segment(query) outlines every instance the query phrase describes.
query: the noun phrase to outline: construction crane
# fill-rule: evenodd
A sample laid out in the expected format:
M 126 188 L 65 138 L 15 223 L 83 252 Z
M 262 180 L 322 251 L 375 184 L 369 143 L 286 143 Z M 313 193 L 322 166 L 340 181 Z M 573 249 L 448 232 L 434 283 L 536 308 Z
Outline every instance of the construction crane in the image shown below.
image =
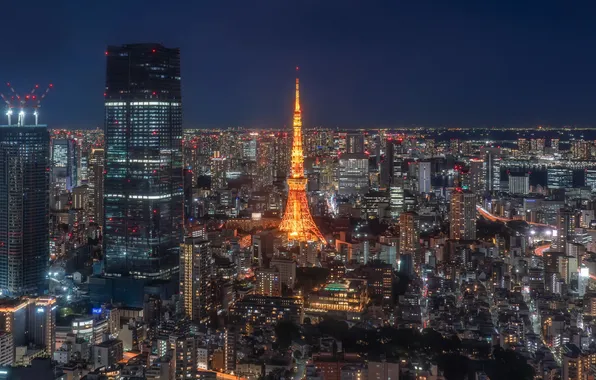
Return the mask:
M 40 86 L 36 85 L 34 89 L 32 90 L 31 95 L 31 101 L 35 101 L 32 107 L 34 111 L 33 113 L 35 117 L 35 125 L 38 125 L 39 109 L 41 106 L 41 102 L 47 95 L 51 88 L 53 88 L 53 84 L 49 84 L 48 88 L 43 92 L 41 96 L 38 96 L 34 94 L 35 90 Z
M 12 93 L 9 97 L 1 93 L 0 96 L 7 106 L 6 116 L 7 116 L 8 125 L 12 125 L 13 108 L 19 108 L 17 123 L 17 126 L 24 126 L 25 124 L 26 108 L 32 108 L 35 119 L 35 125 L 38 125 L 39 117 L 39 109 L 41 106 L 41 102 L 45 97 L 53 86 L 51 83 L 46 90 L 41 95 L 35 94 L 39 87 L 37 83 L 30 92 L 23 96 L 20 95 L 9 82 L 5 83 Z
M 12 109 L 13 107 L 12 101 L 8 99 L 4 94 L 0 93 L 0 96 L 2 99 L 7 105 L 7 109 L 6 114 L 8 121 L 8 125 L 11 125 L 11 117 L 13 113 Z
M 14 100 L 15 95 L 18 102 L 18 105 L 19 109 L 17 124 L 18 126 L 22 126 L 24 125 L 25 117 L 25 110 L 26 100 L 19 95 L 14 88 L 10 83 L 7 83 L 7 85 L 13 94 L 13 98 Z
M 8 121 L 8 125 L 12 125 L 11 119 L 13 112 L 13 108 L 15 108 L 15 96 L 13 95 L 11 96 L 7 96 L 0 92 L 0 96 L 7 105 L 7 110 L 6 114 Z M 6 83 L 7 87 L 14 93 L 12 94 L 16 94 L 16 91 L 12 87 L 10 83 Z

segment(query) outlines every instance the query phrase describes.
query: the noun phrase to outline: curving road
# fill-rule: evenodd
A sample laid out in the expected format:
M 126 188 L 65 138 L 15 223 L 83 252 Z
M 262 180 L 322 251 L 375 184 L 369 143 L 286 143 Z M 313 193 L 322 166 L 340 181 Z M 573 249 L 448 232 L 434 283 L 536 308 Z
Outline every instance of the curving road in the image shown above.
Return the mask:
M 490 212 L 479 205 L 477 205 L 476 208 L 479 214 L 483 216 L 485 218 L 492 221 L 497 221 L 505 223 L 515 220 L 513 219 L 497 216 L 491 213 Z M 533 222 L 526 222 L 530 225 L 539 227 L 543 227 L 556 228 L 556 227 L 551 225 Z
M 550 249 L 551 245 L 550 243 L 542 245 L 536 247 L 534 251 L 534 254 L 537 256 L 543 256 L 544 252 L 549 249 Z

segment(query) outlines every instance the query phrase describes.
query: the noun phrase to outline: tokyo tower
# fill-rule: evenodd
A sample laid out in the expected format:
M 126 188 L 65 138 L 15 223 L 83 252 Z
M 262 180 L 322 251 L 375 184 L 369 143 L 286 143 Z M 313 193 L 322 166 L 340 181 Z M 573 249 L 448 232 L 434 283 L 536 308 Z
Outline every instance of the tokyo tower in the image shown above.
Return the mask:
M 304 176 L 304 161 L 302 145 L 302 126 L 301 111 L 299 93 L 299 78 L 296 78 L 296 90 L 295 107 L 293 119 L 293 139 L 291 157 L 291 172 L 290 176 L 287 180 L 288 188 L 288 198 L 283 218 L 279 227 L 280 230 L 287 233 L 289 241 L 309 242 L 318 240 L 324 244 L 326 243 L 325 239 L 314 222 L 310 212 L 306 192 L 307 179 Z

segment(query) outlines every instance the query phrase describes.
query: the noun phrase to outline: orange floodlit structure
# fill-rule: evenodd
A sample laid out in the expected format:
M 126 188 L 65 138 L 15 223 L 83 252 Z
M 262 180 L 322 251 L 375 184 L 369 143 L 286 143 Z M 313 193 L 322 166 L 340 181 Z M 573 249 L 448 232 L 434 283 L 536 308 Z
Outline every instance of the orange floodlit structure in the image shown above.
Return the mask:
M 288 187 L 288 197 L 285 211 L 279 229 L 288 234 L 288 241 L 307 242 L 318 240 L 325 244 L 325 239 L 314 222 L 310 212 L 306 192 L 307 180 L 304 175 L 304 159 L 302 145 L 302 124 L 299 91 L 299 79 L 296 77 L 296 92 L 295 107 L 293 119 L 293 139 L 291 157 L 291 174 L 287 181 Z

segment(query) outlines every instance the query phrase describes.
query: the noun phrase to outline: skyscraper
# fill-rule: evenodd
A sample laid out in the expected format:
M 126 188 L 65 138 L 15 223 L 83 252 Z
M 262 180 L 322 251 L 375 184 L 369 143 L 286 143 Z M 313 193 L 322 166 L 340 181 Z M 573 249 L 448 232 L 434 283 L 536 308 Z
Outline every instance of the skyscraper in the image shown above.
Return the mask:
M 369 188 L 369 181 L 368 177 L 369 167 L 369 161 L 367 156 L 363 153 L 354 153 L 352 154 L 341 154 L 339 161 L 339 194 L 343 195 L 356 194 L 363 194 L 367 192 Z
M 35 126 L 0 126 L 0 189 L 0 290 L 3 295 L 27 295 L 39 293 L 44 290 L 49 256 L 49 155 L 50 146 L 49 135 L 46 126 L 37 125 Z
M 180 264 L 180 291 L 184 313 L 192 320 L 196 322 L 203 322 L 208 320 L 212 305 L 210 301 L 211 289 L 211 252 L 210 243 L 203 238 L 199 237 L 195 238 L 186 238 L 182 246 Z
M 419 219 L 418 215 L 414 212 L 404 212 L 399 216 L 400 222 L 399 224 L 400 228 L 400 241 L 399 239 L 400 254 L 407 253 L 411 253 L 416 252 L 419 246 Z
M 561 252 L 567 252 L 567 243 L 573 241 L 573 237 L 578 220 L 577 215 L 573 210 L 566 208 L 561 208 L 558 212 L 556 225 L 557 229 L 557 237 L 556 241 L 557 249 Z
M 485 190 L 484 163 L 483 159 L 473 158 L 470 161 L 470 170 L 469 170 L 471 178 L 470 183 L 470 188 L 469 190 L 477 194 L 483 194 Z
M 60 190 L 66 190 L 71 191 L 73 187 L 77 187 L 78 151 L 76 141 L 73 139 L 52 139 L 52 154 L 51 152 L 52 160 L 51 181 L 52 185 L 60 188 Z
M 495 191 L 500 191 L 500 178 L 501 162 L 501 158 L 494 152 L 487 152 L 485 160 L 486 165 L 485 166 L 486 171 L 485 182 L 486 186 L 486 190 L 490 192 Z
M 168 278 L 177 264 L 181 237 L 183 189 L 181 144 L 182 130 L 182 112 L 180 74 L 180 54 L 178 48 L 167 48 L 158 44 L 148 43 L 108 47 L 105 104 L 106 173 L 104 187 L 104 244 L 105 272 L 109 275 L 132 275 L 138 278 Z
M 450 238 L 454 240 L 476 240 L 476 197 L 474 193 L 464 190 L 458 189 L 451 195 L 450 214 Z
M 220 151 L 214 152 L 214 156 L 211 160 L 211 189 L 215 191 L 227 188 L 227 172 L 229 169 L 229 162 L 225 156 L 221 156 Z
M 418 163 L 418 167 L 419 169 L 418 173 L 419 191 L 421 193 L 430 193 L 431 189 L 431 163 L 427 161 L 423 161 Z
M 103 226 L 104 210 L 104 178 L 105 162 L 104 164 L 105 153 L 104 149 L 98 148 L 93 148 L 89 155 L 89 181 L 88 181 L 90 193 L 92 218 L 91 220 L 97 223 L 98 225 Z
M 362 132 L 358 131 L 359 132 L 351 132 L 347 133 L 346 138 L 346 153 L 350 154 L 353 153 L 365 153 L 364 142 L 364 136 Z

